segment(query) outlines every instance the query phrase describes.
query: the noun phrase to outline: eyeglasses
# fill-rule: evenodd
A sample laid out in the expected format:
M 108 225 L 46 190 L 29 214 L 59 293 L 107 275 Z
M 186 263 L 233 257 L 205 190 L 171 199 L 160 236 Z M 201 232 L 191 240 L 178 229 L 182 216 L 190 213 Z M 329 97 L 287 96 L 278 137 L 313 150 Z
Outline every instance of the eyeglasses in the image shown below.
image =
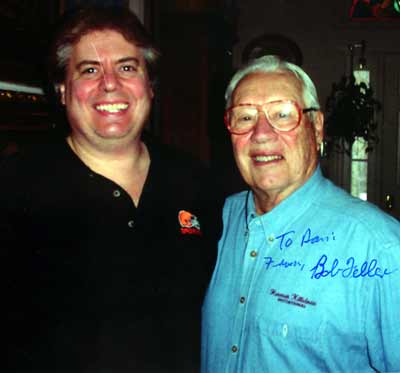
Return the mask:
M 302 118 L 302 114 L 312 111 L 317 111 L 320 109 L 312 108 L 301 109 L 296 102 L 288 100 L 278 100 L 265 103 L 261 105 L 245 104 L 241 104 L 228 108 L 225 113 L 224 120 L 228 130 L 233 134 L 241 135 L 252 131 L 258 120 L 260 110 L 264 113 L 270 125 L 275 129 L 279 131 L 286 132 L 293 130 L 300 124 Z

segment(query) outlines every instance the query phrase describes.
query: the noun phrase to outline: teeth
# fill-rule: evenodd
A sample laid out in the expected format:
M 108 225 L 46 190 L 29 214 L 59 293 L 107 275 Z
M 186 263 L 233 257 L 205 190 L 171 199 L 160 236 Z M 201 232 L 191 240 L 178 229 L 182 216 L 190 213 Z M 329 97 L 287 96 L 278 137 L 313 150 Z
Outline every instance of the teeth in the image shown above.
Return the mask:
M 268 156 L 258 156 L 252 157 L 258 162 L 267 162 L 275 160 L 281 159 L 284 157 L 277 155 L 270 155 Z
M 98 105 L 96 106 L 96 110 L 102 111 L 106 111 L 112 113 L 116 113 L 120 111 L 125 110 L 128 106 L 128 104 L 124 103 L 119 103 L 115 104 L 106 104 Z

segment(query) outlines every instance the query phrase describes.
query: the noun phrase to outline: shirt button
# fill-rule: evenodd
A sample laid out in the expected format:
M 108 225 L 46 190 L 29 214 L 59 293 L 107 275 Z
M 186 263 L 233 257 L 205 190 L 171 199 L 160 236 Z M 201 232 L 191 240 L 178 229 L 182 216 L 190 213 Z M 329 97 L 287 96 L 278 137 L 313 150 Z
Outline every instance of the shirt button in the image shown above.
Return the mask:
M 132 220 L 128 221 L 128 226 L 131 228 L 133 228 L 134 224 L 134 222 L 135 221 Z
M 288 332 L 288 328 L 287 324 L 284 324 L 282 328 L 282 334 L 285 338 L 287 336 Z
M 245 297 L 241 296 L 243 297 L 240 297 L 240 302 L 241 304 L 245 303 Z
M 268 237 L 268 240 L 271 244 L 275 239 L 273 235 L 272 235 Z
M 119 197 L 121 194 L 122 193 L 118 190 L 114 190 L 113 192 L 113 196 L 115 197 Z
M 257 256 L 257 253 L 254 249 L 252 252 L 251 250 L 250 256 L 254 258 L 255 257 Z
M 236 353 L 238 351 L 238 347 L 235 345 L 233 345 L 231 349 L 232 351 L 232 352 Z
M 94 176 L 94 174 L 93 173 L 89 173 L 88 177 L 89 176 L 91 178 L 95 177 Z

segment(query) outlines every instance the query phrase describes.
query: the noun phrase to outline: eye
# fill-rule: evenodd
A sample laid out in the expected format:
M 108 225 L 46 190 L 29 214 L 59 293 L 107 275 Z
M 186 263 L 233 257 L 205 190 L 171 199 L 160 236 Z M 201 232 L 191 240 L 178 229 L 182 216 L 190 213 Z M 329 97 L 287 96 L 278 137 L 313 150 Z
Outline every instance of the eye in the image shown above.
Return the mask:
M 291 105 L 284 105 L 278 104 L 270 107 L 268 112 L 270 120 L 277 121 L 290 121 L 296 118 L 297 116 L 297 112 L 293 106 Z
M 238 118 L 237 117 L 238 121 L 244 122 L 247 121 L 251 121 L 253 118 L 253 116 L 248 114 L 244 114 L 240 115 Z
M 279 118 L 281 119 L 285 119 L 291 116 L 291 112 L 287 111 L 282 111 L 278 113 Z
M 243 124 L 249 122 L 253 122 L 257 113 L 257 112 L 248 108 L 240 108 L 234 111 L 235 120 L 237 123 L 241 123 Z
M 99 70 L 95 67 L 87 67 L 83 69 L 82 68 L 81 74 L 84 75 L 92 75 L 97 73 L 98 71 Z
M 137 72 L 137 68 L 136 66 L 131 64 L 126 64 L 128 65 L 121 65 L 120 67 L 120 71 L 123 73 L 135 73 Z
M 85 65 L 81 67 L 79 71 L 79 74 L 82 79 L 96 79 L 99 77 L 100 73 L 99 67 L 90 65 Z

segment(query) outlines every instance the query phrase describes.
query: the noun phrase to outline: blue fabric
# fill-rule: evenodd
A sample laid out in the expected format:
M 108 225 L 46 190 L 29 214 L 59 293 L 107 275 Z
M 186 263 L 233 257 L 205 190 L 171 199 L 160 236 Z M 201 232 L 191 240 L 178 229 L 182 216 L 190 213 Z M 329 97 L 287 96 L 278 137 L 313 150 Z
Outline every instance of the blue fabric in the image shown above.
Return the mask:
M 400 223 L 371 204 L 352 197 L 323 177 L 319 167 L 312 177 L 300 188 L 271 211 L 261 216 L 256 215 L 252 192 L 241 192 L 226 199 L 223 213 L 224 231 L 219 243 L 218 261 L 203 306 L 202 355 L 202 372 L 218 373 L 223 372 L 372 372 L 376 370 L 383 372 L 400 371 Z

